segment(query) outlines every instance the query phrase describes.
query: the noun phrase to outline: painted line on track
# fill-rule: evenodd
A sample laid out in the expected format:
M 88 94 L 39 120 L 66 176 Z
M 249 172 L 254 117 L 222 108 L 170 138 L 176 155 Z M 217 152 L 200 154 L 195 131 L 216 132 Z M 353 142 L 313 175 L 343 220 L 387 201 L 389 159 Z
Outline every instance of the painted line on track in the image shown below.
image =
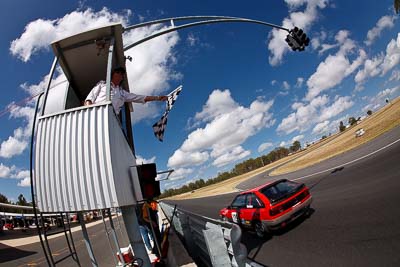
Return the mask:
M 298 178 L 292 180 L 299 180 L 303 179 L 320 174 L 345 166 L 361 160 L 377 153 L 391 146 L 400 141 L 400 139 L 397 139 L 397 140 L 379 149 L 361 157 L 343 164 L 321 171 L 311 174 Z

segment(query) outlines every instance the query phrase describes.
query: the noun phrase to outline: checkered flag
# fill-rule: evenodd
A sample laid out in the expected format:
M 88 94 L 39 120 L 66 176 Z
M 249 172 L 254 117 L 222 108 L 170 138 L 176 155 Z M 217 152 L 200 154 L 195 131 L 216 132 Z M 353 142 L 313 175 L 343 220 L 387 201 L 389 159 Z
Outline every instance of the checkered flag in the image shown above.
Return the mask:
M 178 96 L 182 90 L 182 85 L 181 85 L 178 87 L 173 91 L 169 94 L 168 95 L 168 100 L 166 102 L 166 112 L 169 112 L 174 104 Z
M 159 121 L 156 122 L 153 126 L 154 135 L 155 135 L 158 140 L 163 141 L 164 134 L 167 123 L 167 117 L 169 112 L 172 108 L 176 100 L 182 89 L 182 85 L 178 87 L 168 95 L 168 99 L 166 102 L 166 110 L 162 116 Z

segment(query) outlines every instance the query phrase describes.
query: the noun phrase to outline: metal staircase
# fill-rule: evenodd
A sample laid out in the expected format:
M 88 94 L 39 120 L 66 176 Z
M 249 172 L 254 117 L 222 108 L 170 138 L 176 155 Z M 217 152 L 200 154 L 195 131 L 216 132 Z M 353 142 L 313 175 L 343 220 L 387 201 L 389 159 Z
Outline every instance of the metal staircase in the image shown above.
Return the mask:
M 81 266 L 78 257 L 73 239 L 71 230 L 69 213 L 60 213 L 57 217 L 57 226 L 61 228 L 56 230 L 51 230 L 50 226 L 48 225 L 44 215 L 47 213 L 40 213 L 40 217 L 36 215 L 36 219 L 37 223 L 40 219 L 40 226 L 38 222 L 37 227 L 39 236 L 42 247 L 47 261 L 50 266 L 55 266 L 59 263 L 71 257 L 75 261 L 78 266 Z M 56 259 L 50 247 L 49 241 L 48 237 L 64 233 L 64 234 L 69 252 L 66 256 Z

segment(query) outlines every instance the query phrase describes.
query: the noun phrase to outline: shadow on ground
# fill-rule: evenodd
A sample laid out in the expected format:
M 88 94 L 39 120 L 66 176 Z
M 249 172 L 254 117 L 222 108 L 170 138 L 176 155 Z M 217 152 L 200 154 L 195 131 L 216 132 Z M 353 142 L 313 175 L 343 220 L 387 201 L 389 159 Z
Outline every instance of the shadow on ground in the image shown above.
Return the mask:
M 279 230 L 274 231 L 271 235 L 269 235 L 265 238 L 261 238 L 257 236 L 255 232 L 250 231 L 246 231 L 246 230 L 242 232 L 242 237 L 241 242 L 246 246 L 248 253 L 248 258 L 253 261 L 258 262 L 256 260 L 257 256 L 261 249 L 263 245 L 267 243 L 274 238 L 281 236 L 289 232 L 297 227 L 301 224 L 312 215 L 316 211 L 311 207 L 308 213 L 300 217 L 285 227 Z M 261 265 L 268 266 L 268 265 L 261 264 Z
M 17 248 L 7 246 L 3 244 L 0 244 L 0 263 L 3 263 L 19 259 L 35 254 L 37 254 L 37 252 L 33 251 L 29 251 L 21 250 Z
M 33 228 L 28 228 L 30 229 L 17 229 L 4 231 L 3 233 L 0 233 L 0 242 L 3 240 L 11 240 L 15 239 L 29 237 L 38 235 L 37 234 L 37 230 Z

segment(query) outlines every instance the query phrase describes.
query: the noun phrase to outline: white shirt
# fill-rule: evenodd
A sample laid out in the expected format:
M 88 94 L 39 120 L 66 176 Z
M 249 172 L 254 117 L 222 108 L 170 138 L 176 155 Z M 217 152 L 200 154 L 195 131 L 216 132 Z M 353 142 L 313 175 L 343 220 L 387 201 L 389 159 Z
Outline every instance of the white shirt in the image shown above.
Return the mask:
M 111 98 L 112 104 L 117 115 L 118 115 L 121 109 L 125 102 L 145 103 L 145 96 L 132 93 L 126 91 L 119 86 L 114 85 L 111 81 Z M 106 81 L 100 81 L 90 92 L 87 97 L 85 101 L 90 100 L 93 104 L 98 103 L 105 102 L 107 98 L 106 85 Z

